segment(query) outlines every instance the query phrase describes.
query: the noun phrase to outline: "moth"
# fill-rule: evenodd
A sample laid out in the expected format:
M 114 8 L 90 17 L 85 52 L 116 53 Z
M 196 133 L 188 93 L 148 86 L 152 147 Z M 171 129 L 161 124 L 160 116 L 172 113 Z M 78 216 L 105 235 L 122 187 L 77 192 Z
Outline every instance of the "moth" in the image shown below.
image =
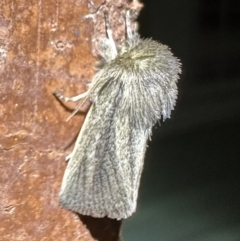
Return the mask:
M 81 214 L 96 217 L 102 217 L 107 216 L 114 219 L 124 219 L 132 215 L 136 211 L 138 192 L 146 148 L 148 139 L 151 135 L 153 125 L 160 119 L 170 118 L 171 111 L 174 108 L 177 96 L 177 81 L 181 72 L 181 63 L 172 53 L 167 46 L 151 39 L 142 39 L 130 26 L 130 15 L 129 10 L 125 13 L 126 38 L 120 45 L 116 45 L 112 35 L 107 11 L 105 12 L 106 38 L 101 41 L 98 47 L 98 51 L 102 59 L 102 66 L 93 78 L 87 91 L 75 97 L 66 97 L 56 92 L 55 96 L 64 101 L 77 101 L 81 99 L 88 99 L 92 103 L 82 127 L 73 150 L 69 157 L 68 164 L 64 174 L 60 194 L 60 205 L 64 208 Z

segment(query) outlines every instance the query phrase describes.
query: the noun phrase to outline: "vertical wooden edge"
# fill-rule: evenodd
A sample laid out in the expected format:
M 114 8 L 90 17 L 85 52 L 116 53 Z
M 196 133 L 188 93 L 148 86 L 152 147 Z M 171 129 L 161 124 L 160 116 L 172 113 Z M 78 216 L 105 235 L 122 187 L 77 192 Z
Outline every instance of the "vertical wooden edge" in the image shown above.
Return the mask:
M 59 207 L 58 200 L 58 194 L 66 164 L 64 158 L 69 153 L 84 120 L 84 113 L 78 113 L 69 122 L 65 121 L 75 106 L 70 104 L 65 107 L 53 97 L 52 92 L 58 90 L 67 95 L 73 95 L 83 92 L 87 89 L 86 84 L 92 79 L 96 59 L 93 55 L 94 44 L 91 40 L 102 34 L 104 27 L 103 19 L 99 14 L 96 25 L 90 20 L 84 21 L 83 17 L 94 9 L 90 1 L 39 0 L 34 2 L 30 2 L 26 0 L 7 0 L 0 3 L 0 148 L 0 183 L 2 194 L 0 200 L 1 240 L 37 240 L 92 240 L 119 241 L 121 221 L 113 220 L 107 218 L 99 219 L 74 214 Z M 112 28 L 117 42 L 124 37 L 124 27 L 123 22 L 119 17 L 126 6 L 139 12 L 142 5 L 136 1 L 118 0 L 106 0 L 106 7 L 110 10 Z M 96 7 L 102 1 L 94 1 Z

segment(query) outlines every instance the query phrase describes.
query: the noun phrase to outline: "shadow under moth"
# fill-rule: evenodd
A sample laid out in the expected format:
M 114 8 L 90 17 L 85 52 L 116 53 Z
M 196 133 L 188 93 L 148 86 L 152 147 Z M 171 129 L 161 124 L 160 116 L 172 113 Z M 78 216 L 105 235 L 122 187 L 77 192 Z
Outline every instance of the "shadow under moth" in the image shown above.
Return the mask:
M 97 217 L 107 216 L 114 219 L 124 219 L 132 215 L 136 209 L 139 186 L 147 143 L 153 125 L 160 119 L 170 118 L 171 111 L 174 108 L 177 96 L 177 81 L 181 72 L 181 65 L 179 60 L 175 57 L 167 46 L 150 39 L 141 39 L 137 33 L 130 28 L 130 11 L 126 11 L 125 17 L 126 33 L 126 40 L 116 47 L 109 24 L 108 15 L 105 11 L 106 38 L 99 43 L 98 50 L 99 54 L 102 58 L 102 65 L 93 78 L 87 92 L 74 97 L 65 97 L 58 92 L 54 93 L 56 97 L 65 101 L 90 100 L 92 103 L 78 137 L 74 149 L 70 155 L 67 167 L 64 174 L 60 194 L 60 203 L 63 208 L 82 214 Z

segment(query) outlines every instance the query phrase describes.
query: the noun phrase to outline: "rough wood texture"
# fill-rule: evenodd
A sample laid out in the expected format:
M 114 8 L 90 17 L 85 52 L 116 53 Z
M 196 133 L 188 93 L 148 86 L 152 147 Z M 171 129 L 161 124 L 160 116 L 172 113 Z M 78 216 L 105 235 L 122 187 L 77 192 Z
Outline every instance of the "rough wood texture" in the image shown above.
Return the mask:
M 0 217 L 1 221 L 0 232 L 2 241 L 15 240 L 23 241 L 28 240 L 36 241 L 43 240 L 94 240 L 89 233 L 88 228 L 95 239 L 107 241 L 117 241 L 121 223 L 115 220 L 101 219 L 96 219 L 89 217 L 81 217 L 82 223 L 77 215 L 61 209 L 58 204 L 58 192 L 66 164 L 64 160 L 65 155 L 69 153 L 85 116 L 81 113 L 74 116 L 69 122 L 65 121 L 74 106 L 68 105 L 69 109 L 64 107 L 52 95 L 53 90 L 59 90 L 68 95 L 72 95 L 86 91 L 86 84 L 94 73 L 94 66 L 96 59 L 92 53 L 92 37 L 96 39 L 104 28 L 103 19 L 98 14 L 95 23 L 92 19 L 83 20 L 83 15 L 90 14 L 102 1 L 94 1 L 93 5 L 88 1 L 72 0 L 68 1 L 60 0 L 40 0 L 36 1 L 20 0 L 1 0 L 0 5 L 0 185 L 1 189 L 0 208 Z M 139 11 L 141 6 L 138 2 L 122 0 L 116 1 L 111 0 L 105 2 L 105 7 L 110 9 L 110 18 L 115 35 L 118 40 L 123 39 L 124 27 L 120 22 L 122 11 L 126 6 Z

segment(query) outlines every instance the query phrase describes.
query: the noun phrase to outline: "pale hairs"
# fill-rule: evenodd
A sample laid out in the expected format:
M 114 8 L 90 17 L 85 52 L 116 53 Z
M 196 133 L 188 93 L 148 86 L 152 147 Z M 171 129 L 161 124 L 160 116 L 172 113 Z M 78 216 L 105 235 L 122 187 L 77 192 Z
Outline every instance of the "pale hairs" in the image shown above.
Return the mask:
M 102 67 L 95 75 L 87 92 L 74 97 L 65 97 L 58 93 L 54 93 L 58 98 L 67 101 L 77 101 L 81 99 L 89 99 L 92 103 L 78 137 L 74 148 L 69 158 L 68 164 L 64 175 L 60 193 L 60 203 L 62 207 L 84 215 L 89 215 L 95 217 L 107 217 L 117 219 L 123 219 L 129 217 L 136 209 L 139 185 L 143 164 L 147 140 L 151 133 L 151 128 L 162 116 L 163 120 L 170 117 L 171 110 L 173 110 L 177 96 L 177 82 L 181 69 L 180 61 L 173 55 L 168 47 L 151 39 L 141 39 L 137 33 L 131 30 L 129 11 L 126 11 L 125 17 L 126 31 L 126 39 L 119 47 L 115 44 L 106 11 L 105 20 L 107 38 L 99 42 L 98 51 L 102 58 Z

